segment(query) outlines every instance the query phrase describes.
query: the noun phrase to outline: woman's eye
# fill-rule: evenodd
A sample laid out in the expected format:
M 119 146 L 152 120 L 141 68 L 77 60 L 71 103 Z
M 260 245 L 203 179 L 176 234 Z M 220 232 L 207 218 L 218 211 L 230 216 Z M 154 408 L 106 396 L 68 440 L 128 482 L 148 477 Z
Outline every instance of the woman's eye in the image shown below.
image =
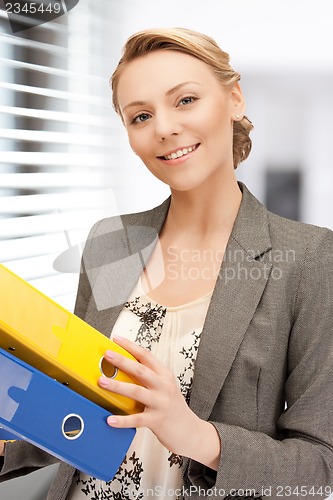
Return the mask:
M 132 123 L 142 123 L 146 121 L 150 118 L 150 115 L 147 113 L 142 113 L 138 115 L 133 119 Z
M 196 100 L 197 99 L 193 96 L 187 96 L 183 98 L 179 101 L 179 105 L 183 106 L 186 105 L 190 104 Z

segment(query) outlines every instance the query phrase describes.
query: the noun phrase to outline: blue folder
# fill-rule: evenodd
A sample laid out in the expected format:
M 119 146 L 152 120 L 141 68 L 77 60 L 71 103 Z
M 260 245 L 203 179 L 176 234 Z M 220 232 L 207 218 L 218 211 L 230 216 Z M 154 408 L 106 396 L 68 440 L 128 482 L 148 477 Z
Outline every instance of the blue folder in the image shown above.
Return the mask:
M 24 439 L 82 471 L 92 476 L 109 482 L 116 473 L 123 460 L 136 432 L 134 428 L 122 429 L 111 428 L 107 425 L 106 419 L 111 413 L 12 355 L 0 348 L 0 422 L 2 437 L 7 430 L 11 440 L 15 434 L 19 439 Z
M 0 441 L 5 440 L 5 441 L 12 440 L 17 440 L 19 439 L 17 435 L 13 433 L 8 431 L 1 426 L 0 427 Z M 1 401 L 0 404 L 1 406 Z

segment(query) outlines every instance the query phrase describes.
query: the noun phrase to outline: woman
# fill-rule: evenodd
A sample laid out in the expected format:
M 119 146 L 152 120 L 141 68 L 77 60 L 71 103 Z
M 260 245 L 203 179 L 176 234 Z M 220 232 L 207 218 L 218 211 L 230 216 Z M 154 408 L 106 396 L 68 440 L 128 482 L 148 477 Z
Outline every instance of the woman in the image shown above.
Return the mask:
M 101 377 L 100 387 L 139 400 L 146 409 L 140 414 L 109 417 L 108 424 L 115 427 L 138 427 L 138 432 L 115 478 L 107 484 L 94 480 L 62 463 L 49 495 L 49 499 L 120 498 L 265 498 L 327 498 L 333 487 L 333 415 L 332 411 L 333 347 L 331 299 L 333 295 L 333 233 L 329 230 L 284 219 L 267 211 L 235 176 L 235 168 L 249 155 L 251 122 L 246 118 L 244 98 L 238 82 L 241 77 L 230 67 L 228 56 L 208 36 L 178 28 L 169 30 L 147 30 L 134 35 L 127 41 L 123 56 L 111 79 L 114 106 L 126 129 L 131 147 L 154 176 L 170 186 L 171 196 L 158 208 L 137 214 L 102 220 L 93 227 L 85 248 L 76 307 L 76 313 L 132 353 L 140 363 L 132 362 L 113 352 L 105 353 L 109 362 L 134 376 L 140 384 L 134 386 Z M 54 461 L 25 443 L 7 445 L 3 477 L 24 472 Z M 159 236 L 152 242 L 151 235 L 155 232 Z

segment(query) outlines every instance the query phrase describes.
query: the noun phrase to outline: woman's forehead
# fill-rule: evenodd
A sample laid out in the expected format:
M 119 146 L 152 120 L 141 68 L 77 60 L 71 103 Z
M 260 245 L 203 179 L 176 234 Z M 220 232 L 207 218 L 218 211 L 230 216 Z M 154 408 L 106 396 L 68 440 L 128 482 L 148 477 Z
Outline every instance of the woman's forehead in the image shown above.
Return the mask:
M 180 51 L 163 49 L 160 49 L 141 56 L 126 64 L 122 72 L 122 76 L 127 72 L 134 72 L 141 73 L 143 72 L 152 74 L 157 78 L 156 69 L 175 72 L 177 67 L 177 71 L 206 72 L 211 71 L 208 65 L 196 57 Z
M 213 82 L 216 78 L 208 65 L 194 56 L 173 50 L 159 50 L 147 54 L 136 59 L 126 64 L 121 73 L 117 89 L 119 102 L 122 108 L 126 106 L 128 101 L 135 99 L 142 99 L 153 91 L 156 90 L 166 93 L 185 82 L 191 82 L 200 85 L 206 85 Z

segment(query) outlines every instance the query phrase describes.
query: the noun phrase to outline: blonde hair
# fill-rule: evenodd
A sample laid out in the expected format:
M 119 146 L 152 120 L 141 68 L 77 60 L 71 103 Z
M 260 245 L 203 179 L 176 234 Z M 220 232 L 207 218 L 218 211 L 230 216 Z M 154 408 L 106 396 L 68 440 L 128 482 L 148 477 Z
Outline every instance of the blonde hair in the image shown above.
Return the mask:
M 228 54 L 222 50 L 212 38 L 206 35 L 184 28 L 176 28 L 166 29 L 149 29 L 141 31 L 131 36 L 127 41 L 123 49 L 122 56 L 117 66 L 110 79 L 110 83 L 113 94 L 113 105 L 116 112 L 121 116 L 118 100 L 117 91 L 120 76 L 123 70 L 128 63 L 151 52 L 159 50 L 170 50 L 179 51 L 197 58 L 207 64 L 221 83 L 225 86 L 231 85 L 240 80 L 240 74 L 233 70 L 229 63 L 230 59 Z M 245 115 L 240 121 L 234 121 L 233 138 L 233 150 L 234 168 L 236 169 L 240 162 L 244 161 L 248 156 L 251 150 L 252 144 L 249 134 L 253 127 L 251 122 Z

